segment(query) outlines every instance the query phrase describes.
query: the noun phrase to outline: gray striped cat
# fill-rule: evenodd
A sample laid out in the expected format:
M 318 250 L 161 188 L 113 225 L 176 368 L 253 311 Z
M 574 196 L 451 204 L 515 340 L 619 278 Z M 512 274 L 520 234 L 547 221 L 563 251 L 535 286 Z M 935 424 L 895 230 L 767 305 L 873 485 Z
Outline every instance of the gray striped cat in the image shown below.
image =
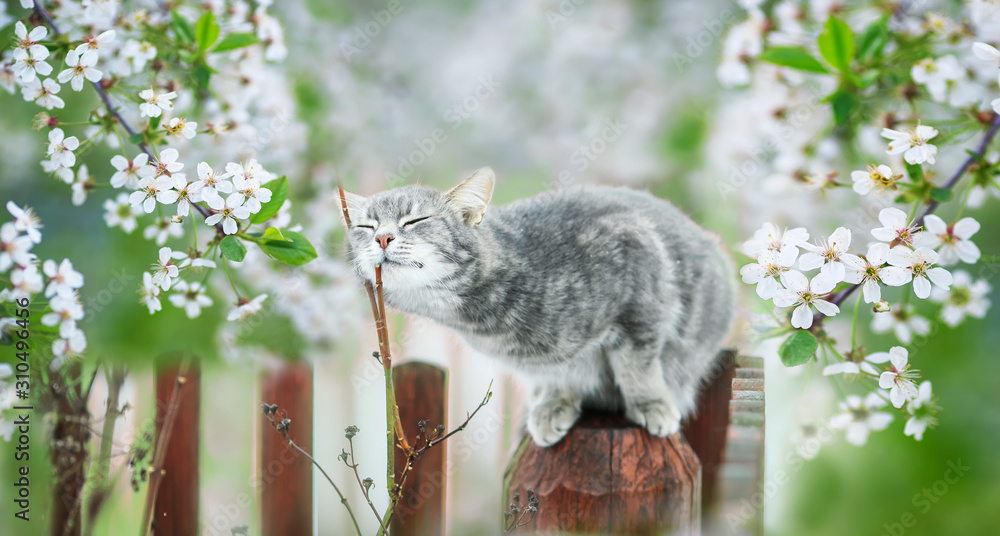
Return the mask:
M 546 193 L 486 212 L 494 186 L 494 173 L 486 167 L 445 193 L 425 186 L 404 186 L 365 198 L 348 193 L 348 209 L 352 225 L 347 238 L 349 255 L 360 277 L 373 282 L 375 265 L 381 263 L 386 303 L 395 308 L 432 319 L 461 333 L 474 348 L 497 359 L 527 381 L 530 394 L 527 427 L 536 443 L 545 447 L 558 442 L 576 422 L 583 408 L 624 412 L 627 418 L 659 437 L 678 432 L 682 418 L 693 411 L 699 384 L 708 373 L 729 330 L 735 307 L 734 268 L 718 237 L 700 228 L 676 207 L 648 194 L 623 188 L 591 187 Z

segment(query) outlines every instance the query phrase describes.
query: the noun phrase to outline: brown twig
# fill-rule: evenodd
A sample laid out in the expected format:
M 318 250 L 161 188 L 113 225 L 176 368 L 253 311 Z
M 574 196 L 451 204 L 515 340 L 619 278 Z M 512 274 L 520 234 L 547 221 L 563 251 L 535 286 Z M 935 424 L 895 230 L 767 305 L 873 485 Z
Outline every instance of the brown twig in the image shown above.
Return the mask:
M 353 444 L 353 439 L 348 435 L 350 450 L 349 454 L 351 461 L 350 463 L 344 462 L 352 469 L 359 487 L 362 491 L 363 495 L 376 518 L 383 532 L 388 532 L 387 524 L 383 519 L 383 515 L 379 513 L 370 498 L 369 489 L 364 485 L 357 469 L 358 468 L 358 464 L 355 459 Z
M 289 424 L 292 422 L 282 410 L 281 420 L 276 422 L 275 419 L 278 413 L 278 405 L 273 405 L 263 404 L 262 408 L 266 417 L 271 425 L 278 431 L 291 447 L 304 456 L 318 469 L 335 491 L 348 512 L 356 532 L 358 536 L 362 534 L 356 518 L 347 498 L 343 494 L 324 469 L 310 454 L 300 447 L 292 440 L 288 431 Z
M 179 410 L 187 381 L 186 374 L 189 366 L 185 360 L 178 369 L 178 373 L 159 435 L 155 446 L 152 467 L 150 472 L 151 486 L 148 492 L 142 519 L 142 534 L 149 534 L 152 528 L 151 521 L 153 511 L 164 471 L 163 466 L 167 448 Z

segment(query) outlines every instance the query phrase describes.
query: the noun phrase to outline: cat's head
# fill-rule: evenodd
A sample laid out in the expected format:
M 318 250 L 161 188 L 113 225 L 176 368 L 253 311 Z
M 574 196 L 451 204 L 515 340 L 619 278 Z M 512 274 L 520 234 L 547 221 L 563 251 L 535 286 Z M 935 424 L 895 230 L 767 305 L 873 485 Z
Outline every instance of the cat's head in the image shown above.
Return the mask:
M 448 278 L 476 258 L 477 226 L 482 220 L 493 192 L 494 174 L 490 168 L 483 168 L 445 193 L 423 185 L 404 186 L 366 197 L 345 192 L 350 223 L 347 239 L 353 263 L 361 276 L 370 281 L 374 280 L 375 265 L 382 264 L 382 277 L 387 289 L 417 288 L 435 285 Z M 344 224 L 343 212 L 339 211 Z

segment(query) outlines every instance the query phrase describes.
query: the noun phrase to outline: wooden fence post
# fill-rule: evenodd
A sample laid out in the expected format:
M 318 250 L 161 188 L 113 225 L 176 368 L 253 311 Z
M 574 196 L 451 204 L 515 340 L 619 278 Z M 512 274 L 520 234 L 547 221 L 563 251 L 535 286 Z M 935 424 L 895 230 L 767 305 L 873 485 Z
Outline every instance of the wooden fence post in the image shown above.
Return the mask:
M 402 496 L 391 524 L 391 533 L 395 536 L 440 536 L 444 533 L 447 487 L 446 456 L 447 440 L 426 452 L 411 470 L 402 489 Z M 394 367 L 393 372 L 397 403 L 403 428 L 408 438 L 412 441 L 420 434 L 425 437 L 440 425 L 447 431 L 448 385 L 447 370 L 431 364 L 419 362 L 408 362 Z M 395 454 L 395 465 L 397 476 L 407 464 L 406 456 L 397 448 Z M 420 432 L 418 424 L 424 420 L 426 433 Z M 423 445 L 421 440 L 415 447 Z
M 584 415 L 563 440 L 549 448 L 540 448 L 526 435 L 505 472 L 503 498 L 504 511 L 516 492 L 523 497 L 530 487 L 539 501 L 538 514 L 518 531 L 535 532 L 560 531 L 624 535 L 639 534 L 658 534 L 669 529 L 670 534 L 699 535 L 701 519 L 701 466 L 695 453 L 680 434 L 658 439 L 620 416 L 600 415 Z
M 56 397 L 56 415 L 53 437 L 52 452 L 54 475 L 51 535 L 56 536 L 79 536 L 82 532 L 83 491 L 85 479 L 85 447 L 89 438 L 89 431 L 85 425 L 89 420 L 86 404 L 86 395 L 83 391 L 84 380 L 81 376 L 82 367 L 78 361 L 74 360 L 66 369 L 66 374 L 60 371 L 54 373 L 53 384 L 53 393 Z
M 683 423 L 682 429 L 684 436 L 697 455 L 702 467 L 702 512 L 705 517 L 711 516 L 718 497 L 718 474 L 722 464 L 730 418 L 730 403 L 732 396 L 732 384 L 736 369 L 735 350 L 722 350 L 710 377 L 699 396 L 695 415 Z
M 763 534 L 764 491 L 762 485 L 765 431 L 765 409 L 763 360 L 759 358 L 741 358 L 739 367 L 732 382 L 732 399 L 730 403 L 730 425 L 727 432 L 724 462 L 720 470 L 719 487 L 719 504 L 713 523 L 720 527 L 725 527 L 728 533 L 738 536 Z
M 184 371 L 178 363 L 160 364 L 156 371 L 156 433 L 157 441 L 169 428 L 169 439 L 163 452 L 162 465 L 154 468 L 149 484 L 151 492 L 155 493 L 155 502 L 150 523 L 153 535 L 198 534 L 199 496 L 200 368 L 197 360 L 191 360 Z M 176 389 L 179 397 L 174 414 L 170 416 L 170 405 Z
M 261 533 L 266 536 L 308 536 L 313 534 L 313 468 L 310 460 L 296 451 L 268 423 L 262 422 L 258 432 L 260 444 L 257 481 L 259 485 L 261 508 Z M 279 415 L 283 412 L 290 421 L 289 435 L 296 444 L 307 452 L 313 452 L 313 370 L 309 364 L 298 362 L 283 364 L 280 368 L 265 373 L 261 380 L 261 402 L 269 404 L 277 404 Z

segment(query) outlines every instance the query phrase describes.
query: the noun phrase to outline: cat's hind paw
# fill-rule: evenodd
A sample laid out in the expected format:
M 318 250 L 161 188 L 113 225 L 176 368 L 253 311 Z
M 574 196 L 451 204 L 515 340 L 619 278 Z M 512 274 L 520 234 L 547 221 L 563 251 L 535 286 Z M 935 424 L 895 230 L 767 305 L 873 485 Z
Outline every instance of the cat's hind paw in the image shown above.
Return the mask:
M 552 399 L 541 402 L 530 409 L 527 421 L 527 427 L 530 434 L 537 445 L 547 447 L 559 442 L 569 431 L 579 418 L 581 411 L 579 404 L 571 400 L 561 399 Z
M 653 400 L 635 404 L 629 404 L 626 409 L 626 417 L 633 422 L 642 426 L 652 435 L 659 437 L 664 437 L 676 433 L 680 430 L 681 417 L 680 413 L 674 405 L 664 400 Z

